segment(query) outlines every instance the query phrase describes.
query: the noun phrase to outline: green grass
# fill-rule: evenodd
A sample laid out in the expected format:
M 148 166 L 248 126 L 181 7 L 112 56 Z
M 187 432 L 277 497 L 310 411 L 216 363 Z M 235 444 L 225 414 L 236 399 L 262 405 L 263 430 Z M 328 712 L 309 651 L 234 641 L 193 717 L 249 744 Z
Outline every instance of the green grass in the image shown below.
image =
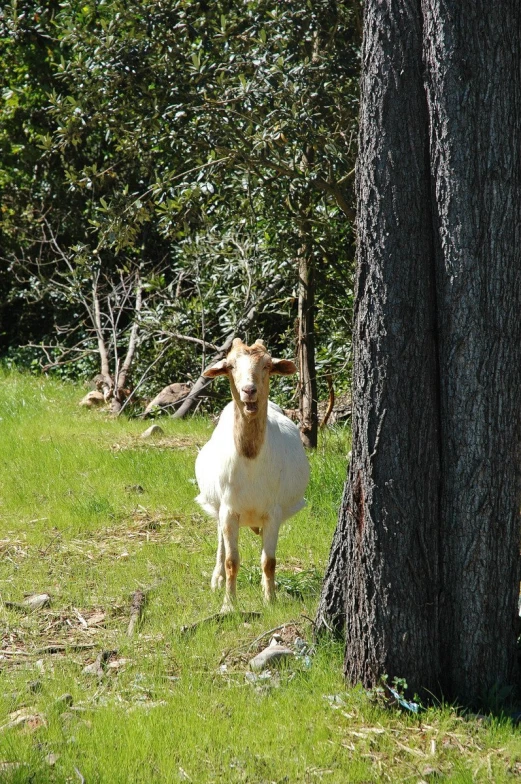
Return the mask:
M 286 624 L 282 633 L 290 642 L 297 634 L 312 644 L 312 619 L 336 519 L 349 445 L 345 432 L 328 433 L 313 456 L 307 508 L 282 527 L 278 551 L 278 603 L 265 609 L 260 598 L 259 538 L 247 530 L 241 533 L 241 569 L 238 588 L 241 609 L 262 613 L 249 622 L 235 615 L 221 624 L 206 622 L 189 635 L 180 628 L 218 612 L 222 598 L 209 592 L 209 582 L 215 559 L 216 528 L 196 507 L 193 463 L 198 445 L 204 444 L 213 426 L 203 419 L 182 422 L 160 419 L 166 436 L 150 444 L 138 438 L 146 425 L 79 408 L 80 388 L 16 374 L 0 376 L 0 681 L 0 782 L 154 782 L 328 782 L 513 781 L 521 775 L 520 732 L 506 719 L 463 718 L 448 706 L 428 710 L 417 719 L 374 704 L 361 688 L 346 690 L 341 676 L 343 652 L 339 644 L 323 640 L 308 663 L 300 659 L 264 680 L 248 681 L 248 661 L 268 640 L 254 641 L 267 630 Z M 130 639 L 127 634 L 131 595 L 138 588 L 150 589 L 141 627 Z M 23 601 L 25 593 L 50 593 L 51 605 L 29 614 L 3 604 Z M 102 678 L 82 671 L 103 651 L 112 652 Z M 66 645 L 63 652 L 48 653 L 46 646 Z M 6 729 L 19 715 L 34 717 Z

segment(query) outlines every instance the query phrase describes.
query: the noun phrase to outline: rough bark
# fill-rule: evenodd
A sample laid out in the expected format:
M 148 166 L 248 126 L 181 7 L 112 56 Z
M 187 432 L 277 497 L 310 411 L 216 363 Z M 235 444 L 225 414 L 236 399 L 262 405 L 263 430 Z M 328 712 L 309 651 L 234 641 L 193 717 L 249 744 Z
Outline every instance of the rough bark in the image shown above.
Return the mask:
M 358 169 L 358 269 L 354 337 L 353 456 L 319 609 L 319 626 L 346 627 L 346 677 L 370 686 L 383 674 L 405 677 L 414 690 L 427 690 L 471 705 L 504 694 L 518 679 L 516 642 L 519 583 L 521 398 L 521 184 L 520 121 L 521 7 L 516 0 L 491 5 L 483 0 L 368 0 L 365 7 L 360 145 Z
M 346 647 L 345 672 L 349 681 L 373 686 L 383 674 L 407 678 L 411 690 L 437 689 L 438 508 L 439 465 L 437 377 L 435 335 L 435 294 L 429 182 L 427 109 L 422 79 L 421 29 L 417 1 L 370 0 L 366 5 L 358 170 L 358 265 L 354 333 L 353 446 L 351 465 L 318 614 L 318 624 L 341 626 L 345 620 Z
M 302 221 L 301 233 L 303 241 L 298 258 L 298 343 L 300 427 L 301 440 L 306 448 L 317 448 L 318 430 L 317 386 L 315 364 L 314 317 L 315 282 L 313 254 L 311 239 L 311 228 L 307 212 Z
M 423 0 L 426 79 L 430 118 L 430 153 L 436 245 L 443 465 L 441 501 L 442 587 L 440 614 L 440 653 L 443 693 L 466 702 L 490 698 L 490 691 L 514 683 L 517 677 L 516 624 L 519 583 L 519 544 L 521 405 L 521 198 L 520 121 L 521 6 L 517 0 L 491 4 L 488 0 Z

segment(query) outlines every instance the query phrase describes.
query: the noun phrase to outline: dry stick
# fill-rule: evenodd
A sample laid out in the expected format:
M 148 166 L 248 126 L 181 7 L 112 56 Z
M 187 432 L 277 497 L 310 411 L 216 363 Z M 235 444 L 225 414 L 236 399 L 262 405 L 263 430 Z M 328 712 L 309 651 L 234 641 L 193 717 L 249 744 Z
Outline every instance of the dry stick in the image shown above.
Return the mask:
M 240 616 L 243 620 L 248 621 L 261 617 L 261 612 L 235 611 L 234 612 L 218 613 L 202 619 L 192 624 L 182 626 L 180 630 L 181 634 L 191 633 L 197 629 L 201 625 L 214 621 L 217 623 L 221 623 L 226 619 Z
M 96 644 L 67 644 L 57 643 L 55 644 L 50 644 L 44 647 L 36 649 L 32 651 L 24 651 L 20 650 L 16 651 L 0 650 L 0 655 L 11 657 L 27 657 L 45 654 L 52 654 L 61 653 L 69 651 L 79 651 L 92 649 L 97 647 Z
M 301 613 L 301 617 L 305 619 L 310 622 L 313 626 L 314 627 L 316 627 L 316 621 L 311 618 L 307 615 L 303 613 Z
M 76 773 L 79 778 L 80 782 L 80 784 L 85 784 L 85 778 L 76 766 L 74 766 L 74 769 Z
M 122 413 L 125 408 L 133 398 L 136 394 L 143 384 L 147 376 L 150 371 L 157 363 L 163 356 L 170 347 L 170 345 L 166 345 L 161 351 L 157 357 L 149 365 L 144 372 L 138 382 L 132 390 L 129 396 L 125 399 L 119 412 L 118 413 L 118 417 Z M 143 414 L 139 415 L 143 417 Z
M 38 649 L 33 653 L 38 654 L 55 654 L 70 651 L 79 651 L 91 649 L 97 647 L 95 644 L 61 644 L 50 644 Z
M 130 612 L 130 618 L 127 630 L 127 636 L 130 637 L 132 636 L 141 619 L 146 603 L 146 592 L 137 589 L 132 595 L 132 598 Z
M 332 412 L 334 407 L 335 399 L 335 395 L 334 391 L 332 373 L 326 373 L 325 378 L 327 383 L 329 395 L 328 403 L 328 407 L 325 414 L 321 424 L 320 425 L 320 429 L 325 428 Z

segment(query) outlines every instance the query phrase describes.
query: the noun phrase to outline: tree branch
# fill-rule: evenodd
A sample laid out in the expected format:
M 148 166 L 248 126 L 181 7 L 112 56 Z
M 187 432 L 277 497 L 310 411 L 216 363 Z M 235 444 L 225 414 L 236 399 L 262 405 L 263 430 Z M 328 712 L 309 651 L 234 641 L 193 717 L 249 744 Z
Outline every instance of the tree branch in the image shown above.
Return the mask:
M 138 272 L 136 275 L 136 298 L 134 310 L 134 319 L 130 333 L 127 353 L 121 369 L 118 375 L 116 385 L 118 390 L 124 388 L 128 373 L 136 350 L 139 327 L 139 316 L 142 306 L 142 296 L 143 286 Z

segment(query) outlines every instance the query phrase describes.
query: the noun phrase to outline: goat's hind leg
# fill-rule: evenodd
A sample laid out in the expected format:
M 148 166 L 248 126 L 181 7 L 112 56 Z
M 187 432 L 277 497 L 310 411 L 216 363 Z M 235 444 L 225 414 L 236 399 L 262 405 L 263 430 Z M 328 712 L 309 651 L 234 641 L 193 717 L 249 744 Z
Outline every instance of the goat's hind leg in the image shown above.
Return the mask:
M 224 540 L 220 520 L 217 523 L 217 534 L 218 538 L 217 551 L 216 564 L 212 574 L 211 587 L 213 591 L 222 588 L 225 582 L 225 551 Z

